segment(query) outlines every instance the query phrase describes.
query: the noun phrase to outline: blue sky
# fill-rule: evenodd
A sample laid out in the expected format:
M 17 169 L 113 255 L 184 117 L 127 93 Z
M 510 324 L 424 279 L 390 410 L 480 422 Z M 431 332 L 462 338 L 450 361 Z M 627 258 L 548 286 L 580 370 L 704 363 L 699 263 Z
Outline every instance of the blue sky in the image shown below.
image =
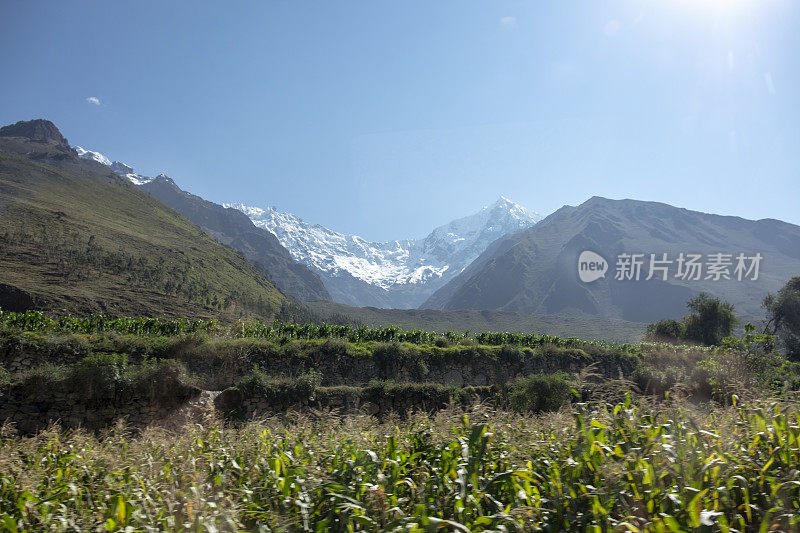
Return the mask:
M 594 195 L 661 201 L 686 208 L 756 219 L 770 217 L 800 224 L 800 2 L 769 0 L 655 0 L 535 2 L 439 1 L 367 2 L 0 2 L 0 123 L 40 117 L 53 120 L 71 142 L 128 163 L 144 175 L 166 172 L 184 188 L 213 201 L 275 206 L 331 228 L 377 240 L 422 236 L 435 226 L 470 213 L 503 195 L 545 215 L 565 204 L 576 205 Z

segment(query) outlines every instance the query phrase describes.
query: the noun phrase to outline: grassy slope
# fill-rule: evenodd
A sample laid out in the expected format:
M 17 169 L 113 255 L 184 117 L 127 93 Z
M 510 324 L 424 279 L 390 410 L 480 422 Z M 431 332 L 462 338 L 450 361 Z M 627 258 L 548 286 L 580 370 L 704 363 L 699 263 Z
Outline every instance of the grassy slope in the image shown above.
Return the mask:
M 106 176 L 89 166 L 57 167 L 18 157 L 0 156 L 0 260 L 1 282 L 29 292 L 43 308 L 83 314 L 91 310 L 117 314 L 162 316 L 233 317 L 245 314 L 271 318 L 286 302 L 285 297 L 239 254 L 217 243 L 188 220 L 121 180 Z M 88 253 L 90 238 L 93 242 L 92 252 Z
M 623 342 L 631 342 L 642 339 L 646 324 L 630 322 L 619 319 L 549 315 L 532 316 L 512 312 L 469 310 L 460 310 L 456 311 L 379 309 L 370 307 L 357 308 L 333 302 L 320 301 L 307 304 L 326 321 L 342 321 L 345 317 L 358 323 L 379 326 L 397 326 L 404 329 L 416 329 L 431 330 L 443 332 L 451 330 L 461 332 L 467 330 L 474 332 L 485 331 L 530 332 L 568 337 L 574 336 L 590 340 L 603 340 Z

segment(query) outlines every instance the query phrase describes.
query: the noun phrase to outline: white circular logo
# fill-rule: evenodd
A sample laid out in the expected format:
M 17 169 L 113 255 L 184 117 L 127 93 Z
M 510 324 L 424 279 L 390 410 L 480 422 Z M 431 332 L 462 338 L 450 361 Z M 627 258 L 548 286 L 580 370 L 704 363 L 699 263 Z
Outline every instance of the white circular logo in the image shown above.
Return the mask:
M 581 281 L 587 283 L 603 278 L 608 269 L 608 263 L 602 256 L 592 251 L 583 251 L 580 255 L 578 261 L 578 274 Z

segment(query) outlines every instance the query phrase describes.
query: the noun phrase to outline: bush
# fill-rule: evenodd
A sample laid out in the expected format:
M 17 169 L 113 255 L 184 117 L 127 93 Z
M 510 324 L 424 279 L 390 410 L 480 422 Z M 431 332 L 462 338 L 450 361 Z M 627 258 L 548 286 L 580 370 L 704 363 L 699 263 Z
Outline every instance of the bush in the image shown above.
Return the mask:
M 69 386 L 74 390 L 79 390 L 86 398 L 114 398 L 118 382 L 127 368 L 128 363 L 126 354 L 106 353 L 95 353 L 86 357 L 69 370 Z
M 451 346 L 451 342 L 447 337 L 441 336 L 437 336 L 434 340 L 433 342 L 434 346 L 438 347 L 443 348 Z
M 324 340 L 318 347 L 318 349 L 323 355 L 337 359 L 347 356 L 349 351 L 349 345 L 346 340 L 337 338 L 330 338 Z
M 509 407 L 514 410 L 520 412 L 531 411 L 538 412 L 553 411 L 557 410 L 569 402 L 573 394 L 572 376 L 563 372 L 549 374 L 540 374 L 519 378 L 510 384 L 508 394 Z
M 787 357 L 791 360 L 800 361 L 800 276 L 791 279 L 779 290 L 777 295 L 770 294 L 763 300 L 763 306 L 767 312 L 767 318 L 766 331 L 778 335 Z
M 191 389 L 186 383 L 186 370 L 180 362 L 173 360 L 157 360 L 143 363 L 139 365 L 128 365 L 126 354 L 98 353 L 87 357 L 75 365 L 67 366 L 46 363 L 30 370 L 22 375 L 14 388 L 16 393 L 36 399 L 48 399 L 56 392 L 65 393 L 76 393 L 78 402 L 104 401 L 117 402 L 129 397 L 145 396 L 153 400 L 180 398 Z
M 139 365 L 129 365 L 118 379 L 116 391 L 118 395 L 145 396 L 152 400 L 169 399 L 187 394 L 194 389 L 187 384 L 187 373 L 183 364 L 177 360 L 167 359 L 160 359 L 152 361 L 147 361 Z
M 425 376 L 428 372 L 428 368 L 423 354 L 418 346 L 408 343 L 401 343 L 393 342 L 391 343 L 380 343 L 376 344 L 373 350 L 373 357 L 381 375 L 384 378 L 392 378 L 404 371 L 410 374 L 410 376 L 419 379 Z
M 655 368 L 648 364 L 642 364 L 631 373 L 630 379 L 642 393 L 651 394 L 661 394 L 672 389 L 680 383 L 687 383 L 689 378 L 684 367 L 670 366 L 663 368 Z
M 362 389 L 360 394 L 362 402 L 371 402 L 379 406 L 383 412 L 392 411 L 396 413 L 404 414 L 411 410 L 426 411 L 431 411 L 444 408 L 451 402 L 465 404 L 481 399 L 488 395 L 489 387 L 463 389 L 438 383 L 399 383 L 388 381 L 373 381 L 366 387 Z
M 693 312 L 684 318 L 685 332 L 685 338 L 707 345 L 719 345 L 725 337 L 730 336 L 737 321 L 733 313 L 733 305 L 722 301 L 718 298 L 712 298 L 707 293 L 702 293 L 688 301 L 687 307 Z
M 652 324 L 647 325 L 646 336 L 649 340 L 674 340 L 683 339 L 685 336 L 685 328 L 683 323 L 677 320 L 671 319 L 664 319 Z
M 256 365 L 247 376 L 237 383 L 236 387 L 244 397 L 265 397 L 267 401 L 279 407 L 287 407 L 293 404 L 314 399 L 314 393 L 321 383 L 323 377 L 321 373 L 312 370 L 295 378 L 279 377 L 270 376 Z
M 506 344 L 501 347 L 499 354 L 501 361 L 507 364 L 522 364 L 527 356 L 532 356 L 534 352 L 529 348 L 523 348 L 518 345 L 512 345 Z
M 60 389 L 68 374 L 68 368 L 62 365 L 58 365 L 50 363 L 46 363 L 28 370 L 22 374 L 15 389 L 24 394 L 36 398 L 48 395 L 54 390 Z

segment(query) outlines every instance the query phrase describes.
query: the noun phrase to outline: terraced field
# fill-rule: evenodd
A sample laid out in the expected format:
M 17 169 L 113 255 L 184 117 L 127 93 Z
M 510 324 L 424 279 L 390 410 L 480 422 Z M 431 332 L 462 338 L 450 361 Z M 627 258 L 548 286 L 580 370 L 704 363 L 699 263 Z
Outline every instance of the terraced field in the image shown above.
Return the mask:
M 709 348 L 651 343 L 618 344 L 539 335 L 490 332 L 472 334 L 326 325 L 243 322 L 222 326 L 213 321 L 55 317 L 32 313 L 0 313 L 0 418 L 8 418 L 0 431 L 0 524 L 7 531 L 357 531 L 534 531 L 796 531 L 800 526 L 800 413 L 796 399 L 800 384 L 799 368 L 771 351 L 768 340 L 758 336 L 727 339 L 723 346 Z

